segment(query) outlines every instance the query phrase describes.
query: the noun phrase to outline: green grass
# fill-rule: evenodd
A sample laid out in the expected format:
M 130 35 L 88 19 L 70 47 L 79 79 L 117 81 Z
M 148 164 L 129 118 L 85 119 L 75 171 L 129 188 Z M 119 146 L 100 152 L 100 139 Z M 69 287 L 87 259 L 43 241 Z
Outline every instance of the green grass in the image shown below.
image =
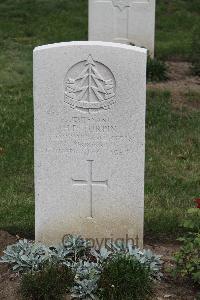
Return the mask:
M 152 91 L 148 93 L 146 131 L 146 163 L 145 208 L 145 232 L 149 234 L 160 235 L 170 234 L 175 235 L 178 233 L 178 227 L 185 214 L 187 208 L 194 206 L 193 199 L 199 196 L 200 184 L 200 163 L 199 159 L 200 147 L 200 124 L 199 126 L 200 111 L 193 106 L 196 102 L 196 94 L 187 94 L 189 107 L 180 109 L 173 109 L 169 92 L 159 92 Z
M 192 48 L 193 31 L 196 27 L 200 29 L 200 0 L 157 0 L 156 21 L 156 56 L 161 59 L 171 59 L 186 60 L 190 59 Z
M 34 232 L 34 196 L 33 173 L 33 110 L 32 87 L 32 52 L 34 47 L 39 45 L 44 44 L 62 41 L 79 40 L 87 40 L 87 1 L 81 0 L 71 1 L 67 0 L 50 0 L 46 1 L 32 0 L 1 0 L 0 5 L 0 199 L 1 203 L 0 208 L 0 228 L 7 230 L 12 233 L 26 234 L 26 236 L 33 236 Z
M 20 233 L 28 236 L 34 234 L 34 196 L 33 173 L 33 119 L 32 78 L 32 51 L 35 46 L 55 42 L 87 39 L 87 0 L 1 0 L 0 5 L 0 202 L 0 227 L 13 233 Z M 170 94 L 152 93 L 148 97 L 147 142 L 146 191 L 146 232 L 169 233 L 177 225 L 187 207 L 191 205 L 191 199 L 197 195 L 199 169 L 197 156 L 199 151 L 197 142 L 199 126 L 197 117 L 199 112 L 195 109 L 183 112 L 173 111 L 170 105 Z M 199 21 L 198 10 L 200 1 L 164 1 L 158 0 L 157 13 L 157 32 L 156 37 L 157 41 L 156 52 L 159 57 L 166 58 L 177 56 L 181 58 L 187 58 L 190 52 L 191 34 L 191 28 Z M 197 101 L 195 95 L 189 97 L 191 102 Z
M 63 265 L 51 264 L 53 265 L 48 265 L 43 267 L 39 272 L 27 272 L 22 275 L 21 284 L 21 293 L 24 300 L 27 299 L 38 300 L 36 299 L 45 300 L 49 299 L 54 300 L 62 300 L 67 298 L 65 296 L 72 286 L 74 282 L 74 275 L 71 270 L 67 267 Z

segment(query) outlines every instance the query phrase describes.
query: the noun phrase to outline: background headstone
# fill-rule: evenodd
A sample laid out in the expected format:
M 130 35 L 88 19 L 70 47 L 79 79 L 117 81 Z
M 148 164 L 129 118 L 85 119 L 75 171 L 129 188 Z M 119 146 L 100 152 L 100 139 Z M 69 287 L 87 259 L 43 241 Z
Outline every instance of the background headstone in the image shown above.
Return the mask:
M 36 208 L 36 240 L 48 243 L 59 243 L 65 234 L 80 234 L 87 238 L 98 239 L 98 243 L 104 243 L 106 239 L 124 239 L 131 238 L 141 246 L 143 241 L 144 185 L 145 127 L 146 71 L 146 50 L 135 47 L 119 44 L 99 42 L 70 42 L 37 47 L 34 51 L 34 104 L 35 126 L 35 186 Z
M 129 44 L 133 44 L 137 46 L 148 48 L 150 56 L 154 56 L 155 23 L 155 0 L 89 0 L 89 40 L 94 41 L 102 41 L 115 42 Z

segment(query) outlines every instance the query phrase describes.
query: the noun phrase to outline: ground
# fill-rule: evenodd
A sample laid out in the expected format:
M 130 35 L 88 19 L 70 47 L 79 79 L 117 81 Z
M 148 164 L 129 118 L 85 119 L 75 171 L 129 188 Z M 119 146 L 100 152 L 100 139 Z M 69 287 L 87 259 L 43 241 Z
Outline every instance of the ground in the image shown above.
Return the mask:
M 15 276 L 13 276 L 13 274 L 9 269 L 7 265 L 3 264 L 0 263 L 0 299 L 14 300 L 18 300 L 19 278 Z M 7 247 L 7 245 L 15 243 L 17 239 L 15 237 L 4 231 L 0 231 L 0 256 L 4 255 L 3 254 L 3 250 Z
M 192 289 L 191 286 L 184 284 L 184 288 L 181 283 L 176 281 L 172 281 L 170 274 L 165 274 L 165 278 L 160 283 L 156 285 L 155 290 L 155 295 L 153 299 L 156 300 L 172 299 L 173 300 L 195 300 L 195 289 Z M 20 280 L 19 276 L 13 274 L 6 264 L 0 264 L 0 300 L 21 300 L 19 289 L 20 285 Z M 172 254 L 179 249 L 179 245 L 172 243 L 155 243 L 150 240 L 146 240 L 145 248 L 151 248 L 154 252 L 163 256 L 163 260 L 165 263 L 165 267 L 172 266 Z M 0 256 L 7 245 L 15 243 L 17 240 L 17 238 L 4 231 L 0 231 Z M 70 300 L 67 296 L 65 300 Z
M 163 91 L 167 90 L 170 91 L 174 108 L 181 109 L 181 110 L 185 107 L 191 110 L 200 110 L 200 103 L 199 99 L 200 91 L 200 78 L 197 76 L 191 76 L 191 64 L 187 62 L 179 62 L 167 61 L 166 64 L 168 68 L 168 74 L 169 78 L 167 81 L 158 83 L 148 83 L 148 90 L 158 90 Z
M 191 67 L 190 60 L 192 52 L 193 31 L 200 25 L 200 1 L 194 0 L 157 0 L 156 23 L 156 57 L 167 62 L 169 80 L 161 83 L 149 83 L 147 95 L 146 148 L 145 193 L 145 234 L 148 240 L 153 237 L 153 247 L 160 253 L 169 256 L 176 245 L 176 237 L 181 234 L 180 225 L 188 208 L 194 206 L 193 199 L 199 197 L 200 183 L 200 162 L 199 158 L 200 148 L 200 79 L 191 75 Z M 32 51 L 35 46 L 55 42 L 75 40 L 87 40 L 87 0 L 0 0 L 0 136 L 0 229 L 5 230 L 0 232 L 0 252 L 7 244 L 15 242 L 15 235 L 34 238 L 34 194 L 33 171 L 33 108 L 32 85 Z M 168 277 L 157 289 L 157 299 L 194 299 L 193 292 L 189 287 L 181 288 L 178 283 L 172 284 Z M 12 275 L 5 266 L 0 265 L 0 299 L 17 299 L 16 291 L 20 281 Z M 161 246 L 155 239 L 162 241 Z M 167 240 L 171 245 L 162 242 Z

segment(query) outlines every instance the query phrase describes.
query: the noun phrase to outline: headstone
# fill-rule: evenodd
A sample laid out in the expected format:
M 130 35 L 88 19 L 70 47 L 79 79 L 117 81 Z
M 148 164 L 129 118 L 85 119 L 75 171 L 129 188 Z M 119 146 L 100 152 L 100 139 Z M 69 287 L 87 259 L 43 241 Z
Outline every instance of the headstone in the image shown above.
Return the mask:
M 115 43 L 95 42 L 70 42 L 37 47 L 34 51 L 34 90 L 35 140 L 35 186 L 36 208 L 36 240 L 48 243 L 59 243 L 66 234 L 77 234 L 93 241 L 96 246 L 103 245 L 109 240 L 124 239 L 132 241 L 142 246 L 143 238 L 144 188 L 145 119 L 146 77 L 146 50 L 135 47 Z
M 147 48 L 149 51 L 149 53 L 153 58 L 154 54 L 155 25 L 155 0 L 89 0 L 89 40 L 94 41 L 102 41 L 115 42 L 129 44 L 134 44 L 134 45 Z

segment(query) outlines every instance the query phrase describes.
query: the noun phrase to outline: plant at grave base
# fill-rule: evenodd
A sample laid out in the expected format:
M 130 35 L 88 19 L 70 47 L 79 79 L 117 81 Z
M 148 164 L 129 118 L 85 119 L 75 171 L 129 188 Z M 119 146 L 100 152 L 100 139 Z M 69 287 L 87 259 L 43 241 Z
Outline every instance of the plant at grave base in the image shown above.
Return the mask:
M 51 258 L 50 260 L 55 263 L 61 263 L 67 266 L 69 266 L 75 262 L 81 259 L 86 259 L 86 257 L 89 252 L 89 242 L 85 239 L 80 236 L 71 235 L 67 235 L 63 237 L 62 244 L 57 246 L 54 246 L 50 247 L 50 254 Z
M 161 272 L 163 261 L 161 260 L 161 256 L 159 255 L 154 254 L 151 250 L 145 250 L 145 249 L 142 251 L 139 249 L 131 247 L 129 247 L 129 250 L 127 254 L 127 258 L 129 256 L 133 256 L 136 260 L 149 269 L 152 279 L 161 280 L 161 279 L 163 276 L 163 274 Z
M 22 276 L 21 285 L 21 291 L 22 295 L 25 299 L 42 300 L 58 300 L 62 299 L 64 295 L 69 291 L 73 284 L 74 280 L 74 275 L 70 269 L 65 266 L 59 265 L 48 265 L 38 272 L 31 272 L 27 273 Z
M 8 263 L 12 265 L 13 271 L 18 272 L 25 272 L 30 270 L 35 271 L 39 270 L 45 263 L 49 261 L 50 255 L 49 257 L 50 250 L 49 248 L 41 244 L 33 243 L 24 239 L 25 240 L 20 240 L 20 241 L 13 245 L 8 246 L 6 250 L 5 249 L 4 254 L 1 258 L 0 262 L 4 263 Z
M 179 275 L 184 278 L 190 279 L 195 283 L 200 286 L 200 208 L 193 208 L 188 210 L 186 218 L 182 225 L 185 230 L 187 231 L 184 237 L 177 239 L 183 243 L 183 244 L 179 252 L 175 253 L 174 257 L 175 263 L 175 267 L 172 272 L 176 277 Z
M 107 249 L 104 247 L 98 250 L 90 247 L 87 241 L 78 236 L 70 236 L 72 235 L 64 237 L 66 238 L 60 246 L 47 247 L 41 244 L 30 242 L 26 240 L 20 241 L 12 246 L 8 246 L 0 262 L 10 263 L 13 267 L 13 270 L 22 272 L 32 272 L 23 278 L 29 278 L 30 288 L 34 285 L 34 278 L 39 274 L 43 274 L 50 263 L 52 268 L 62 266 L 65 268 L 70 269 L 75 276 L 71 291 L 73 298 L 80 299 L 98 299 L 97 295 L 98 283 L 103 269 L 108 263 L 116 260 L 116 257 L 120 256 L 127 260 L 132 260 L 136 261 L 144 268 L 149 271 L 150 280 L 160 279 L 162 274 L 160 272 L 162 264 L 160 257 L 154 254 L 149 250 L 141 250 L 130 245 L 126 245 L 112 244 L 107 246 L 111 249 Z
M 150 82 L 156 82 L 165 81 L 168 79 L 167 72 L 167 67 L 165 63 L 155 58 L 154 59 L 149 56 L 148 55 L 147 64 L 147 81 Z
M 152 279 L 159 280 L 164 276 L 161 272 L 163 262 L 161 259 L 162 256 L 154 254 L 151 250 L 142 250 L 136 247 L 131 244 L 128 244 L 128 247 L 123 245 L 123 243 L 120 245 L 112 244 L 112 248 L 115 254 L 118 255 L 119 253 L 124 254 L 128 257 L 134 257 L 137 261 L 143 265 L 144 265 L 150 270 Z
M 108 260 L 105 264 L 98 284 L 98 290 L 100 299 L 111 300 L 131 300 L 148 299 L 152 295 L 153 287 L 153 282 L 149 268 L 148 268 L 133 257 L 129 256 L 129 257 L 123 254 L 117 254 L 112 260 Z
M 83 258 L 84 255 L 85 257 L 86 252 L 89 248 L 89 241 L 88 241 L 80 236 L 72 235 L 67 235 L 63 237 L 63 245 L 66 250 L 69 251 L 69 255 L 70 253 L 73 257 L 75 262 L 76 262 L 79 256 L 79 258 Z
M 45 263 L 49 262 L 58 263 L 62 263 L 66 265 L 70 264 L 78 259 L 85 258 L 86 253 L 88 249 L 88 242 L 84 239 L 79 236 L 74 236 L 70 235 L 63 238 L 63 245 L 52 247 L 48 247 L 42 244 L 29 241 L 25 239 L 20 241 L 13 245 L 8 246 L 0 260 L 1 263 L 8 263 L 13 267 L 13 271 L 20 272 L 26 272 L 30 270 L 35 271 L 39 270 Z
M 58 264 L 62 264 L 68 266 L 70 266 L 72 262 L 73 264 L 72 254 L 71 250 L 70 250 L 66 248 L 61 245 L 57 245 L 59 246 L 50 247 L 50 256 L 49 260 L 51 263 Z
M 102 271 L 102 269 L 100 265 L 96 263 L 85 261 L 81 261 L 79 262 L 74 264 L 73 268 L 75 273 L 75 278 L 74 285 L 71 290 L 72 296 L 72 298 L 79 299 L 98 299 L 98 298 L 95 294 L 97 290 L 97 283 L 100 277 L 100 275 Z
M 97 251 L 96 249 L 92 248 L 90 252 L 91 256 L 94 257 L 97 262 L 97 263 L 101 264 L 112 255 L 113 255 L 113 252 L 108 250 L 106 247 L 102 247 Z

